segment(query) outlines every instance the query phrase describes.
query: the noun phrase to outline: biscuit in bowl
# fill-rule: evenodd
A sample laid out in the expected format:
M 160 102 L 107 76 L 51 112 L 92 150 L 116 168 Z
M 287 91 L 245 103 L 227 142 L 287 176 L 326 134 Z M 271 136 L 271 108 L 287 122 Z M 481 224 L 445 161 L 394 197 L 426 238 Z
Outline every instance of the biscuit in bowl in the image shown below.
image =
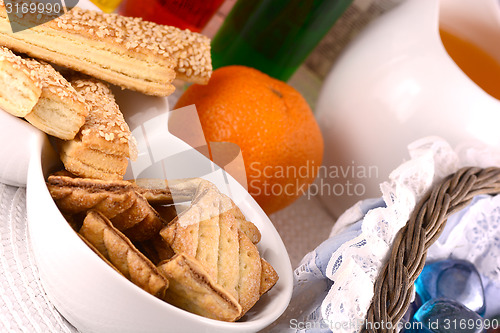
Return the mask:
M 261 239 L 257 246 L 259 252 L 274 268 L 279 276 L 279 280 L 273 288 L 261 298 L 249 312 L 237 322 L 227 322 L 206 318 L 186 311 L 161 300 L 135 285 L 100 258 L 80 238 L 66 221 L 51 196 L 45 182 L 49 174 L 61 168 L 57 155 L 52 149 L 48 141 L 44 138 L 32 153 L 37 157 L 30 162 L 28 181 L 27 200 L 30 237 L 42 282 L 49 298 L 64 317 L 83 332 L 160 332 L 197 331 L 220 332 L 244 332 L 259 331 L 276 320 L 285 309 L 291 297 L 292 285 L 292 272 L 287 253 L 278 234 L 267 217 L 249 195 L 231 177 L 232 189 L 238 189 L 234 195 L 238 197 L 238 204 L 243 214 L 261 230 Z M 266 285 L 260 282 L 261 290 Z

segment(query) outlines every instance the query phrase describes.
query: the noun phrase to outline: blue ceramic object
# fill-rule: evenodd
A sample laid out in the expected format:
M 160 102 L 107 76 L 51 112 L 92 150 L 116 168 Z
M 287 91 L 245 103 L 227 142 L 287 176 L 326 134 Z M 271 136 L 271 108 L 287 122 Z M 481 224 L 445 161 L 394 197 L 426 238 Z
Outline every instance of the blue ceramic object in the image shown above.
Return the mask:
M 480 275 L 474 265 L 468 261 L 452 259 L 448 259 L 427 264 L 418 278 L 415 283 L 416 290 L 424 303 L 432 299 L 441 298 L 445 298 L 454 300 L 462 304 L 481 315 L 485 312 L 486 306 L 484 290 Z
M 483 327 L 483 318 L 473 311 L 469 309 L 460 303 L 448 299 L 438 298 L 427 302 L 415 313 L 413 323 L 414 327 L 411 332 L 428 333 L 480 333 L 484 332 Z

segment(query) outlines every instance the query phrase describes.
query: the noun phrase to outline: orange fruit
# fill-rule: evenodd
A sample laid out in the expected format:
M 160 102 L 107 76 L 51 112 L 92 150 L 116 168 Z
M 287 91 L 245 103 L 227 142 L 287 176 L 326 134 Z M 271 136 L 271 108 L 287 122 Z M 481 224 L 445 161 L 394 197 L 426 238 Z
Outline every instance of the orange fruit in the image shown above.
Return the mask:
M 193 84 L 185 91 L 174 108 L 195 104 L 207 142 L 232 142 L 240 147 L 245 166 L 248 190 L 268 215 L 285 207 L 306 192 L 308 186 L 315 178 L 322 162 L 323 150 L 323 140 L 320 130 L 311 110 L 304 98 L 294 88 L 255 69 L 242 66 L 226 66 L 214 71 L 208 85 Z

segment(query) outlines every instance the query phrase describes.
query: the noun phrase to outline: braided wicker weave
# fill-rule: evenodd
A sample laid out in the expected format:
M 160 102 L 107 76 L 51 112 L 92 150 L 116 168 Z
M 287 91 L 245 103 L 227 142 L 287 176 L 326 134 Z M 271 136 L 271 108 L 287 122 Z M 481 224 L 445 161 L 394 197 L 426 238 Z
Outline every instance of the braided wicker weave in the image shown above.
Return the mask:
M 437 240 L 443 230 L 449 216 L 467 206 L 474 196 L 481 194 L 495 194 L 500 193 L 500 168 L 489 168 L 485 169 L 468 167 L 460 170 L 446 178 L 421 200 L 417 205 L 405 227 L 398 233 L 393 244 L 388 261 L 381 271 L 375 283 L 375 294 L 368 312 L 365 325 L 361 332 L 371 332 L 382 333 L 395 331 L 398 323 L 407 310 L 410 304 L 414 287 L 414 283 L 424 267 L 428 248 Z

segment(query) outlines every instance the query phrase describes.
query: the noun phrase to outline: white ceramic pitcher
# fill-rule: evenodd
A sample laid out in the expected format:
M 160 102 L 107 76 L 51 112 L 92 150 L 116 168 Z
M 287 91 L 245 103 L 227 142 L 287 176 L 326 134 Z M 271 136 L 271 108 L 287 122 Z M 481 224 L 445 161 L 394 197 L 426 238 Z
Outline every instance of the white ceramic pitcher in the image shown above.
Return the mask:
M 337 62 L 326 80 L 318 101 L 317 116 L 325 138 L 325 168 L 320 176 L 322 199 L 330 211 L 337 216 L 357 201 L 367 197 L 380 197 L 379 184 L 387 180 L 390 172 L 408 157 L 406 148 L 409 143 L 424 136 L 433 135 L 442 137 L 455 146 L 465 142 L 475 142 L 500 147 L 500 101 L 485 92 L 460 69 L 444 48 L 439 32 L 440 27 L 464 40 L 472 42 L 500 63 L 500 0 L 408 0 L 367 27 L 346 50 Z

